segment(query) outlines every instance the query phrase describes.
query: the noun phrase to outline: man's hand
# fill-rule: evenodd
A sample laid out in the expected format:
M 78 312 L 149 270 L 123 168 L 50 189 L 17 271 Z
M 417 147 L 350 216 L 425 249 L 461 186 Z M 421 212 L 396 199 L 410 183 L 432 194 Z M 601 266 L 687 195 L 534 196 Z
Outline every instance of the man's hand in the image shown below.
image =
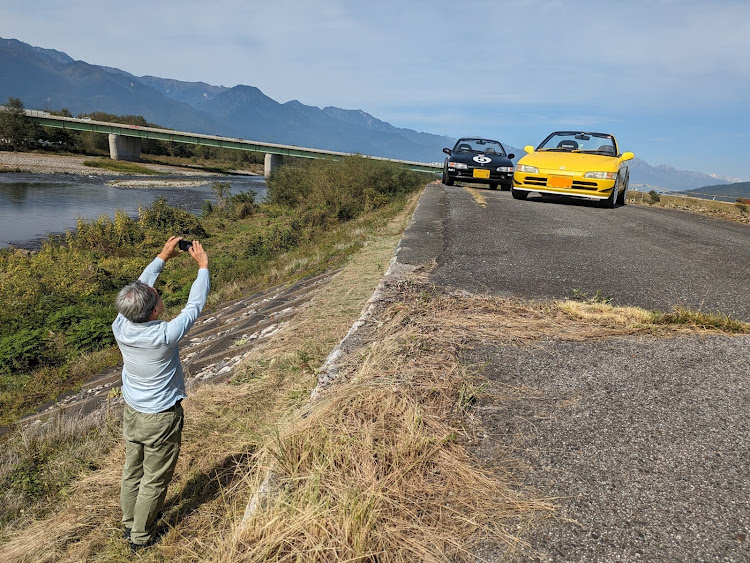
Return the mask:
M 208 256 L 206 252 L 199 241 L 196 240 L 192 241 L 192 246 L 188 250 L 191 256 L 196 262 L 200 268 L 208 268 Z
M 178 243 L 181 238 L 182 237 L 172 236 L 167 240 L 161 252 L 157 256 L 166 262 L 168 260 L 179 255 L 180 251 L 178 247 Z

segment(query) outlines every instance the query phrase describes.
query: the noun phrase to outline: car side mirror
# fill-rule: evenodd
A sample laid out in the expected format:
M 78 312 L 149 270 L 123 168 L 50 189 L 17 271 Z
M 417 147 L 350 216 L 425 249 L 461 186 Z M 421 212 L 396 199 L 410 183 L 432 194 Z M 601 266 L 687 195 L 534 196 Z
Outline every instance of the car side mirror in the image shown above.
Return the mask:
M 530 153 L 534 152 L 534 147 L 530 145 L 528 145 L 524 147 L 524 150 L 525 152 L 530 154 Z
M 507 155 L 507 158 L 511 159 L 515 158 L 515 154 L 511 153 Z
M 448 148 L 443 148 L 442 151 L 446 154 L 450 155 L 451 154 L 451 150 Z
M 620 160 L 622 162 L 633 159 L 634 157 L 634 153 L 632 152 L 626 152 L 621 155 Z

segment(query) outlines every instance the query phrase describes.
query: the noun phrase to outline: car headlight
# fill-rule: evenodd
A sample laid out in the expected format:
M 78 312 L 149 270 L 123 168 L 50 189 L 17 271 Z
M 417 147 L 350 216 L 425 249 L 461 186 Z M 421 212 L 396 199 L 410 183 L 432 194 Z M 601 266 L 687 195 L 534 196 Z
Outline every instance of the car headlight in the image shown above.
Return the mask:
M 534 174 L 538 174 L 539 172 L 538 168 L 536 167 L 523 164 L 517 164 L 515 168 L 516 171 L 521 172 Z
M 501 166 L 496 169 L 497 172 L 511 172 L 513 171 L 513 167 Z
M 592 171 L 584 173 L 584 178 L 591 178 L 603 180 L 613 180 L 617 178 L 617 173 L 615 172 Z
M 467 164 L 463 163 L 455 162 L 449 162 L 447 167 L 458 169 L 466 169 L 468 168 Z

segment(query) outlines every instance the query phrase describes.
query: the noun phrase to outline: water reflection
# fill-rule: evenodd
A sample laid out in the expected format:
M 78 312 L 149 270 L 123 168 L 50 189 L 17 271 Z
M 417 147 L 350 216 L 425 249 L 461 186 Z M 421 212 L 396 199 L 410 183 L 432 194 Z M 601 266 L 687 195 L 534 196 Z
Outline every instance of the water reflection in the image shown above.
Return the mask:
M 14 246 L 25 247 L 34 246 L 34 241 L 53 233 L 61 233 L 74 228 L 79 217 L 89 220 L 97 219 L 103 215 L 113 217 L 116 210 L 121 209 L 131 216 L 137 216 L 139 206 L 149 206 L 157 197 L 165 197 L 167 204 L 198 214 L 205 200 L 216 202 L 210 185 L 215 181 L 229 181 L 231 194 L 252 190 L 257 193 L 256 201 L 262 200 L 266 193 L 266 186 L 263 178 L 258 176 L 198 177 L 173 176 L 161 177 L 157 180 L 203 181 L 202 185 L 190 187 L 169 187 L 145 188 L 117 187 L 106 184 L 113 177 L 6 173 L 0 175 L 0 247 Z M 128 179 L 118 175 L 117 180 Z
M 0 194 L 0 205 L 6 203 L 5 198 L 6 194 L 9 203 L 18 205 L 22 205 L 26 197 L 28 189 L 28 184 L 18 182 L 7 184 L 7 189 L 1 189 Z

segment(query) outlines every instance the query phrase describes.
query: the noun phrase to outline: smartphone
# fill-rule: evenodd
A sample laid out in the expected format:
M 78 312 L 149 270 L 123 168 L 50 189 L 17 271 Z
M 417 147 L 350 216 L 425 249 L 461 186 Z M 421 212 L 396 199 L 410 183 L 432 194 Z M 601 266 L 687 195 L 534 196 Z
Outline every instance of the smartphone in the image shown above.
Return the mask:
M 180 240 L 178 243 L 179 249 L 183 251 L 187 251 L 188 249 L 192 247 L 192 243 L 190 241 L 184 240 Z

